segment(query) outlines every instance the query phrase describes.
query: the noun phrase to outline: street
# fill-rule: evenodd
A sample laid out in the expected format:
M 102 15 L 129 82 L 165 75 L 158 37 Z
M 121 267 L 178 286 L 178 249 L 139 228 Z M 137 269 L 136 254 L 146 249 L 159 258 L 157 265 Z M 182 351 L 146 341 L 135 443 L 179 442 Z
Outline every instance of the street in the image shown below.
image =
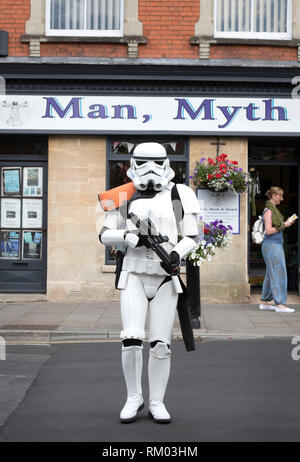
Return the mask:
M 172 343 L 172 368 L 165 401 L 174 421 L 168 425 L 155 424 L 147 415 L 147 405 L 140 413 L 136 422 L 129 424 L 119 424 L 119 412 L 125 401 L 125 387 L 121 370 L 119 342 L 79 343 L 68 343 L 52 345 L 7 345 L 7 360 L 0 362 L 0 381 L 1 385 L 0 406 L 0 442 L 56 442 L 189 442 L 222 441 L 300 441 L 300 362 L 292 359 L 291 354 L 293 347 L 290 339 L 253 340 L 213 341 L 197 342 L 195 352 L 187 353 L 181 341 Z M 148 347 L 145 343 L 144 350 L 144 367 L 143 386 L 146 406 L 148 391 L 146 371 Z

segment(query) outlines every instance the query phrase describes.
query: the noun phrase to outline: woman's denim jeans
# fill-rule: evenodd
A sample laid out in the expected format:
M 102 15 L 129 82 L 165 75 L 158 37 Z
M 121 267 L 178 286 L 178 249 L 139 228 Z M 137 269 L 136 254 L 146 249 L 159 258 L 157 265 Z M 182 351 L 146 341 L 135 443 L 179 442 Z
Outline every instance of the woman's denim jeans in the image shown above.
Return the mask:
M 261 301 L 271 301 L 273 298 L 276 305 L 285 305 L 287 297 L 287 277 L 285 257 L 282 242 L 274 242 L 274 241 L 265 239 L 262 244 L 262 253 L 266 266 L 266 274 L 263 283 Z

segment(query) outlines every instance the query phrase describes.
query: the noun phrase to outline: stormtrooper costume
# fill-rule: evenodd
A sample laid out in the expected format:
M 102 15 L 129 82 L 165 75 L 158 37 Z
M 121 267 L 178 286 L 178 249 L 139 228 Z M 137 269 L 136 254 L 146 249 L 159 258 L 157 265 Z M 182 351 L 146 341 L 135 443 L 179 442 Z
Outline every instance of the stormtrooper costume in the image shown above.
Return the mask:
M 176 221 L 170 192 L 175 185 L 171 181 L 175 175 L 172 169 L 164 147 L 157 143 L 142 143 L 135 148 L 127 174 L 131 179 L 137 191 L 129 203 L 125 215 L 120 213 L 120 208 L 107 212 L 104 225 L 98 238 L 105 245 L 118 247 L 124 246 L 125 253 L 117 287 L 120 291 L 120 300 L 123 329 L 120 336 L 122 340 L 122 365 L 127 391 L 127 401 L 120 414 L 120 422 L 131 422 L 136 419 L 138 411 L 144 407 L 141 384 L 142 367 L 143 363 L 142 342 L 145 337 L 144 327 L 147 309 L 149 308 L 149 341 L 150 345 L 148 367 L 149 389 L 149 414 L 156 422 L 167 423 L 172 420 L 163 402 L 170 372 L 171 356 L 170 343 L 180 289 L 176 283 L 177 277 L 173 267 L 179 267 L 180 261 L 197 246 L 194 239 L 198 234 L 197 215 L 200 211 L 197 199 L 192 189 L 182 184 L 176 185 L 183 212 L 183 216 L 180 222 Z M 135 224 L 128 218 L 129 213 L 133 213 L 141 219 L 150 218 L 159 234 L 168 236 L 169 240 L 160 245 L 171 255 L 174 264 L 171 268 L 162 267 L 161 261 L 151 248 L 146 247 L 143 238 Z M 178 232 L 183 237 L 178 243 Z

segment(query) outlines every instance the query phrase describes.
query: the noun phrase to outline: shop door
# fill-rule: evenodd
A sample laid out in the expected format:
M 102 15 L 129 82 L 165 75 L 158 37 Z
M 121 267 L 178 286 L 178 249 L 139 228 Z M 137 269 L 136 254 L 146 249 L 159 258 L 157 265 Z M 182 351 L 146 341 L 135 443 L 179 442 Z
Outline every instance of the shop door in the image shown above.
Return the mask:
M 21 162 L 0 160 L 0 176 L 1 180 L 0 201 L 0 293 L 46 293 L 47 246 L 47 161 L 31 161 Z
M 254 221 L 263 210 L 266 198 L 264 193 L 272 186 L 281 186 L 284 190 L 284 201 L 280 204 L 279 208 L 286 219 L 295 212 L 299 218 L 293 226 L 287 229 L 284 233 L 284 248 L 286 259 L 288 282 L 288 291 L 300 294 L 300 217 L 300 138 L 274 138 L 276 139 L 260 138 L 253 138 L 249 139 L 248 151 L 248 158 L 250 174 L 254 180 L 259 180 L 259 188 L 253 198 L 249 196 L 249 252 L 248 265 L 250 283 L 252 278 L 253 284 L 250 285 L 253 287 L 261 277 L 260 286 L 265 272 L 265 266 L 262 260 L 259 247 L 252 244 L 250 232 Z

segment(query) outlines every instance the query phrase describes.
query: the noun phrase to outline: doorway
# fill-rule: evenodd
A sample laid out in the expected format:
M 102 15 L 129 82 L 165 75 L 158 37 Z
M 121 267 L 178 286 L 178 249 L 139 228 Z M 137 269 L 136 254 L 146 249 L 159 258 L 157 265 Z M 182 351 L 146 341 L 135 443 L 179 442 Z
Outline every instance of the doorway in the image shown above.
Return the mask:
M 299 216 L 299 163 L 296 155 L 298 150 L 296 146 L 290 148 L 278 146 L 275 148 L 263 146 L 249 146 L 249 172 L 253 181 L 252 195 L 249 191 L 249 253 L 248 264 L 249 280 L 252 293 L 256 293 L 261 290 L 262 285 L 265 273 L 265 266 L 261 251 L 261 246 L 253 243 L 251 237 L 251 231 L 255 220 L 262 214 L 267 197 L 265 195 L 267 190 L 272 186 L 280 186 L 284 191 L 284 199 L 278 208 L 286 219 L 295 213 Z M 297 219 L 295 224 L 289 228 L 284 233 L 284 250 L 285 254 L 288 280 L 288 292 L 299 295 L 298 270 L 299 266 L 299 257 L 298 253 L 299 241 L 299 224 Z
M 0 293 L 46 293 L 47 247 L 47 186 L 48 182 L 47 173 L 48 168 L 47 157 L 47 139 L 13 137 L 15 138 L 5 137 L 0 137 Z

